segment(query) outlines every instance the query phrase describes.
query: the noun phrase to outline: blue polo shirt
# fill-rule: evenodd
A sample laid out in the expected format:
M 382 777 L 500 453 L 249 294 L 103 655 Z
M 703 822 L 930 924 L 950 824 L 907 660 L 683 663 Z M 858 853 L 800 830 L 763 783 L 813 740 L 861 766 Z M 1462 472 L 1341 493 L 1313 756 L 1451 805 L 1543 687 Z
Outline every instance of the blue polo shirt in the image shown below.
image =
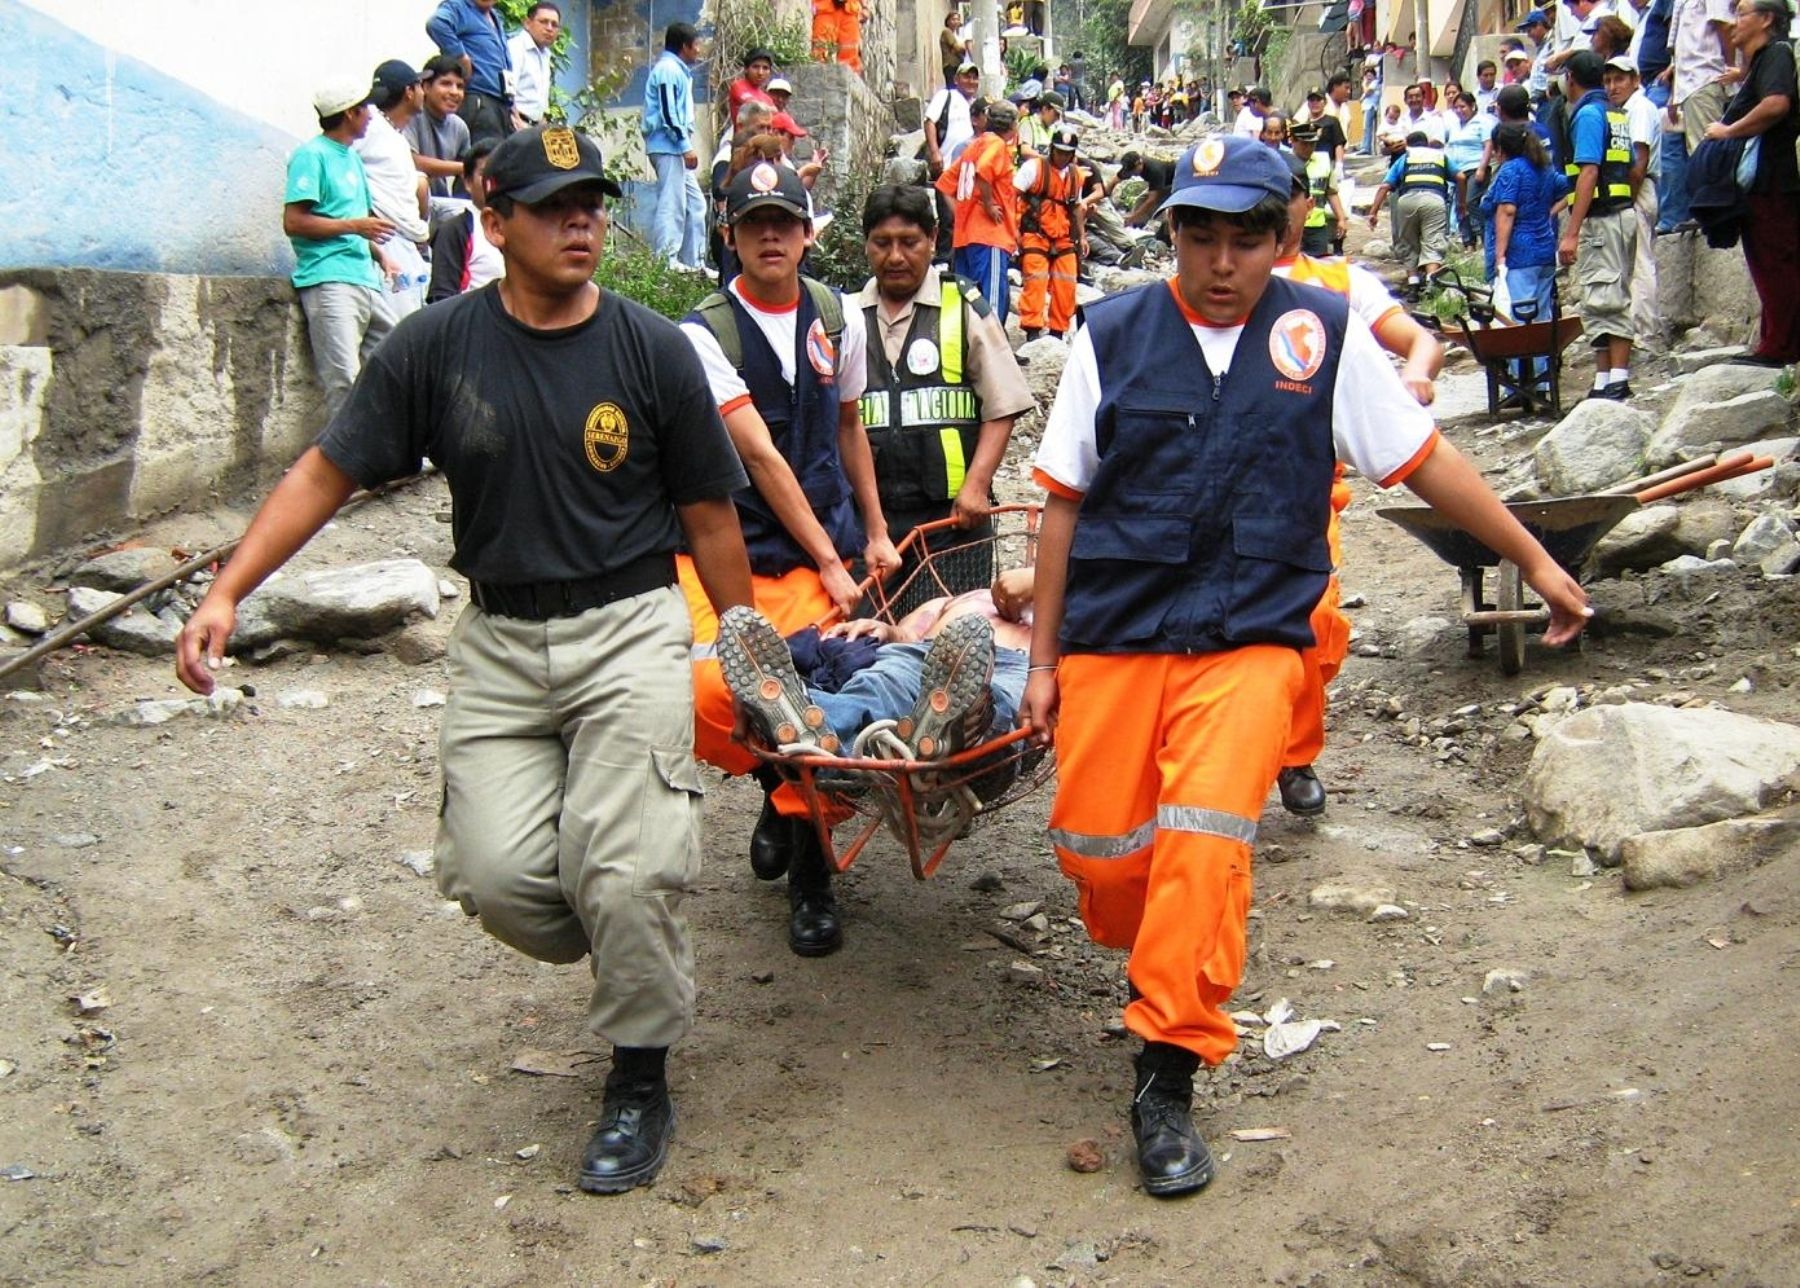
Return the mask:
M 1606 115 L 1609 103 L 1603 88 L 1587 91 L 1576 104 L 1572 113 L 1571 136 L 1571 155 L 1573 164 L 1600 166 L 1604 160 L 1608 138 Z
M 442 53 L 457 57 L 467 56 L 473 69 L 467 86 L 469 91 L 496 98 L 507 97 L 506 74 L 510 69 L 510 56 L 497 8 L 484 12 L 470 0 L 442 0 L 426 25 L 426 32 Z

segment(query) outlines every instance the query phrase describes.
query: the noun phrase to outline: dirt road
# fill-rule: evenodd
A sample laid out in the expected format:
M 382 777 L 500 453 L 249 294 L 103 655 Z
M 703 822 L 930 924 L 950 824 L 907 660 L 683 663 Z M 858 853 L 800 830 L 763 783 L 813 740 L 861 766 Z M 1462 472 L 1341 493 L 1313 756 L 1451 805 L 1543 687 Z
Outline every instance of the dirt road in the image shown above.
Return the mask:
M 1501 734 L 1544 685 L 1638 685 L 1645 701 L 1683 690 L 1754 714 L 1791 716 L 1800 591 L 1750 581 L 1703 602 L 1647 579 L 1679 635 L 1603 634 L 1579 654 L 1533 653 L 1517 680 L 1464 657 L 1454 632 L 1415 655 L 1352 657 L 1340 682 L 1323 776 L 1337 794 L 1318 825 L 1265 816 L 1251 962 L 1238 1007 L 1336 1021 L 1309 1051 L 1275 1063 L 1256 1037 L 1203 1087 L 1199 1117 L 1223 1166 L 1202 1196 L 1163 1204 L 1137 1191 L 1122 1115 L 1130 1046 L 1116 1032 L 1122 959 L 1088 945 L 1044 840 L 1045 792 L 960 843 L 936 880 L 919 885 L 884 841 L 844 880 L 849 946 L 809 962 L 786 952 L 783 891 L 756 883 L 741 856 L 758 798 L 742 781 L 715 785 L 707 807 L 708 871 L 693 903 L 702 985 L 698 1028 L 671 1060 L 682 1126 L 655 1188 L 604 1200 L 571 1188 L 604 1075 L 603 1046 L 579 1027 L 584 971 L 535 965 L 485 938 L 401 859 L 430 845 L 436 800 L 435 711 L 414 696 L 444 686 L 443 666 L 335 651 L 230 673 L 257 693 L 239 716 L 130 729 L 108 721 L 140 698 L 178 695 L 169 665 L 98 651 L 58 656 L 45 694 L 0 699 L 0 1165 L 30 1178 L 0 1182 L 0 1283 L 13 1284 L 1009 1285 L 1046 1284 L 1792 1285 L 1800 1282 L 1800 1087 L 1789 1050 L 1800 1023 L 1795 857 L 1692 891 L 1626 896 L 1612 872 L 1580 877 L 1517 830 L 1515 784 L 1532 745 Z M 1349 517 L 1347 582 L 1363 644 L 1389 645 L 1410 618 L 1452 611 L 1454 574 L 1374 513 L 1364 485 Z M 301 556 L 316 567 L 411 553 L 442 569 L 449 553 L 437 481 L 368 505 Z M 1385 887 L 1408 917 L 1384 924 L 1308 904 L 1319 886 Z M 1034 939 L 1000 912 L 1038 901 L 1049 918 L 1025 982 L 995 930 Z M 236 530 L 242 513 L 165 524 L 146 539 L 197 546 Z M 1064 1150 L 1085 1137 L 1103 1146 L 1100 1172 L 1070 1171 Z M 1459 433 L 1495 466 L 1521 444 Z M 280 706 L 297 689 L 327 694 L 324 709 Z

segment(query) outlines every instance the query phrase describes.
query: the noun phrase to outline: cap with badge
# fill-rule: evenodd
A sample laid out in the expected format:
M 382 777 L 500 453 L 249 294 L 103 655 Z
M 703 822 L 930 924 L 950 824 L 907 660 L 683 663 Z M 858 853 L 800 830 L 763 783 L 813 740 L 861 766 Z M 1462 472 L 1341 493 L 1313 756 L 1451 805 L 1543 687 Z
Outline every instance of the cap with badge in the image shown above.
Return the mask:
M 783 210 L 801 220 L 810 220 L 811 214 L 809 195 L 797 172 L 787 166 L 767 161 L 760 161 L 736 176 L 727 188 L 726 195 L 727 222 L 734 226 L 749 212 L 762 207 L 773 207 Z
M 1323 101 L 1326 96 L 1324 92 L 1321 88 L 1315 86 L 1307 91 L 1305 98 L 1309 101 L 1316 100 Z
M 373 93 L 395 95 L 422 81 L 423 75 L 403 60 L 393 59 L 382 62 L 375 70 L 373 78 Z
M 1290 142 L 1302 142 L 1315 143 L 1319 136 L 1319 125 L 1311 119 L 1293 122 L 1289 129 L 1288 135 Z
M 369 79 L 358 77 L 339 77 L 320 87 L 313 96 L 313 106 L 318 117 L 322 119 L 347 112 L 368 102 L 373 94 Z
M 1050 148 L 1054 151 L 1058 150 L 1072 152 L 1076 151 L 1079 146 L 1079 140 L 1077 132 L 1073 129 L 1065 126 L 1060 126 L 1053 131 L 1050 140 Z
M 1231 213 L 1243 213 L 1269 197 L 1285 203 L 1290 198 L 1291 180 L 1287 162 L 1277 150 L 1251 138 L 1239 136 L 1212 136 L 1199 141 L 1187 150 L 1176 164 L 1172 192 L 1159 209 L 1166 211 L 1181 206 Z
M 485 164 L 485 189 L 489 200 L 500 195 L 528 205 L 539 203 L 562 189 L 580 183 L 598 183 L 606 196 L 622 197 L 622 188 L 605 174 L 601 153 L 594 141 L 564 125 L 537 125 L 513 133 L 497 146 Z

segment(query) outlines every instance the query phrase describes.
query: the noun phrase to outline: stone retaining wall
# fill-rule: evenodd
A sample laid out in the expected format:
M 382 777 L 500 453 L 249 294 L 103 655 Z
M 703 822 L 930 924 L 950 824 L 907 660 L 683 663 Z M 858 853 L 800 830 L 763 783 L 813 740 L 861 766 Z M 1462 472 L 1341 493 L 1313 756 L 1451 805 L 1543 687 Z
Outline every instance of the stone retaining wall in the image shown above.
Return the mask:
M 37 554 L 86 542 L 160 513 L 212 504 L 220 494 L 238 495 L 275 476 L 296 458 L 322 426 L 323 408 L 292 287 L 282 278 L 180 276 L 79 270 L 0 271 L 0 567 L 12 567 Z

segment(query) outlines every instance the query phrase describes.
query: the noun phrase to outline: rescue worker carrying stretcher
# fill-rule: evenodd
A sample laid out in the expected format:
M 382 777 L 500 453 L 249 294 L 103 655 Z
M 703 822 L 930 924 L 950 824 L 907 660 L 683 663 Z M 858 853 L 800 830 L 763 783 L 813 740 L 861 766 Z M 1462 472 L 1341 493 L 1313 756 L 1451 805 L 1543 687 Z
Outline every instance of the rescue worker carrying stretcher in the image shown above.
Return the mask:
M 1075 293 L 1080 256 L 1086 254 L 1085 211 L 1081 199 L 1086 176 L 1075 160 L 1079 141 L 1075 131 L 1063 126 L 1052 133 L 1047 157 L 1029 157 L 1017 169 L 1013 183 L 1020 196 L 1020 263 L 1023 286 L 1019 311 L 1021 327 L 1028 342 L 1041 336 L 1047 326 L 1052 336 L 1062 338 L 1072 325 L 1076 307 Z
M 953 518 L 956 530 L 928 535 L 922 547 L 909 548 L 885 586 L 895 594 L 929 549 L 945 589 L 957 593 L 988 586 L 993 577 L 992 480 L 1001 465 L 1015 419 L 1036 405 L 998 320 L 974 283 L 932 263 L 937 212 L 928 191 L 909 185 L 888 185 L 871 192 L 863 212 L 865 247 L 872 277 L 851 303 L 862 310 L 867 336 L 867 381 L 859 407 L 873 456 L 878 491 L 889 534 L 896 544 L 919 525 Z M 919 576 L 890 609 L 901 615 L 941 592 L 933 577 Z
M 1515 564 L 1552 612 L 1546 643 L 1571 641 L 1587 619 L 1586 595 L 1512 516 L 1406 392 L 1364 321 L 1337 294 L 1271 277 L 1289 220 L 1290 171 L 1278 153 L 1249 138 L 1204 138 L 1181 158 L 1168 202 L 1178 275 L 1087 306 L 1037 453 L 1035 476 L 1048 492 L 1036 567 L 1034 631 L 1021 721 L 1058 748 L 1058 785 L 1048 834 L 1093 940 L 1129 951 L 1126 1025 L 1142 1037 L 1130 1114 L 1145 1191 L 1166 1196 L 1198 1190 L 1213 1177 L 1213 1161 L 1191 1120 L 1192 1078 L 1200 1063 L 1216 1066 L 1236 1048 L 1236 1029 L 1223 1007 L 1242 978 L 1251 887 L 1249 857 L 1263 803 L 1277 777 L 1302 676 L 1301 650 L 1315 642 L 1309 622 L 1331 570 L 1326 537 L 1333 469 L 1339 454 L 1382 487 L 1402 482 L 1460 527 Z

